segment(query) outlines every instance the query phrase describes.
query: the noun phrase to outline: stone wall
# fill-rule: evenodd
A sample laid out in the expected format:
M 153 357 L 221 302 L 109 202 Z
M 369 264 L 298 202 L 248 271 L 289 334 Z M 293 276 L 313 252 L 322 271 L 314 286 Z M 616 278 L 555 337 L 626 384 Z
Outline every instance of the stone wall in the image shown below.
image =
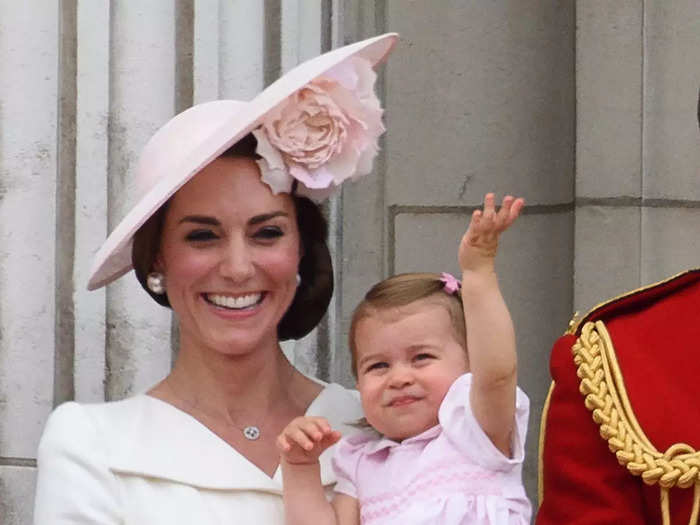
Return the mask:
M 521 385 L 531 397 L 532 409 L 525 476 L 529 492 L 535 500 L 539 413 L 549 385 L 547 359 L 552 342 L 565 328 L 575 309 L 583 311 L 604 299 L 700 263 L 697 243 L 700 220 L 700 140 L 695 113 L 699 80 L 700 14 L 696 0 L 661 2 L 587 0 L 578 2 L 503 0 L 487 2 L 396 0 L 66 0 L 59 2 L 0 2 L 0 513 L 0 525 L 30 524 L 37 441 L 50 410 L 65 400 L 97 401 L 120 398 L 145 389 L 168 372 L 177 344 L 177 329 L 168 312 L 154 304 L 129 276 L 98 292 L 84 291 L 92 255 L 132 202 L 131 170 L 147 137 L 174 114 L 192 104 L 218 98 L 247 98 L 301 60 L 336 46 L 387 31 L 399 31 L 402 40 L 379 78 L 388 129 L 374 175 L 346 188 L 328 206 L 338 287 L 328 315 L 316 332 L 284 351 L 304 371 L 352 385 L 345 339 L 351 310 L 372 283 L 392 273 L 416 270 L 457 271 L 456 246 L 472 211 L 487 190 L 526 196 L 526 213 L 504 240 L 498 264 L 504 294 L 511 308 L 518 332 Z

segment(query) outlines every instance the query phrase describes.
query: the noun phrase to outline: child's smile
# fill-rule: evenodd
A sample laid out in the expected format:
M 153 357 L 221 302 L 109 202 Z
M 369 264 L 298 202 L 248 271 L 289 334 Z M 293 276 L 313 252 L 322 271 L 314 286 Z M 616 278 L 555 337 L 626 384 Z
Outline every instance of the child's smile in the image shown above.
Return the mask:
M 399 407 L 409 405 L 421 400 L 422 398 L 418 396 L 410 395 L 399 395 L 391 400 L 388 404 L 392 407 Z
M 358 387 L 367 420 L 377 431 L 394 440 L 402 440 L 419 434 L 437 424 L 440 404 L 453 381 L 468 370 L 466 352 L 463 346 L 456 339 L 449 314 L 444 306 L 437 300 L 424 299 L 407 306 L 379 312 L 375 315 L 363 319 L 357 324 L 356 333 Z

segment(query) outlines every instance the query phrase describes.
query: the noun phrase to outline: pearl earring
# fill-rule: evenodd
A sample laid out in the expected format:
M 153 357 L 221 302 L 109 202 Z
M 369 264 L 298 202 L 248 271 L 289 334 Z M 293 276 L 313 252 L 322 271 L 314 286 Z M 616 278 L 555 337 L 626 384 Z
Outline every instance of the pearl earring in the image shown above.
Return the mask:
M 163 274 L 159 272 L 150 272 L 147 277 L 147 286 L 149 290 L 155 294 L 160 295 L 164 294 L 166 289 L 165 282 L 165 278 Z
M 300 274 L 298 272 L 296 275 L 296 280 L 297 288 L 301 283 L 302 279 Z

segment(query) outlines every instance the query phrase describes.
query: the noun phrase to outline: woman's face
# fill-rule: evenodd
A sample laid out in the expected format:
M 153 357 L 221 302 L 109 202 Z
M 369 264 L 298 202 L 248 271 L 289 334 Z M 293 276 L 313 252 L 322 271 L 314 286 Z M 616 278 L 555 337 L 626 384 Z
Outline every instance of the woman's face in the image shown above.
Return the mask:
M 171 200 L 166 215 L 155 267 L 165 275 L 168 300 L 179 318 L 181 345 L 202 345 L 226 354 L 243 354 L 264 344 L 277 342 L 277 325 L 291 303 L 296 291 L 296 277 L 300 256 L 300 240 L 294 204 L 290 196 L 285 194 L 273 195 L 267 185 L 261 182 L 258 167 L 252 159 L 244 158 L 222 157 L 211 163 L 179 190 Z

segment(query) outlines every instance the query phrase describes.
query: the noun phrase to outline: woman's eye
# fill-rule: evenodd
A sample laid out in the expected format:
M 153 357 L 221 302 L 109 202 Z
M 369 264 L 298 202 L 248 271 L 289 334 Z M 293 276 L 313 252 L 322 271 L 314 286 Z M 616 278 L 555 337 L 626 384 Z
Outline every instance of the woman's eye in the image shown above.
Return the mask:
M 192 241 L 199 242 L 212 240 L 218 237 L 210 230 L 195 230 L 188 233 L 185 237 L 187 241 Z
M 255 237 L 262 239 L 274 239 L 282 236 L 283 232 L 281 228 L 277 226 L 267 226 L 262 228 L 255 233 Z

